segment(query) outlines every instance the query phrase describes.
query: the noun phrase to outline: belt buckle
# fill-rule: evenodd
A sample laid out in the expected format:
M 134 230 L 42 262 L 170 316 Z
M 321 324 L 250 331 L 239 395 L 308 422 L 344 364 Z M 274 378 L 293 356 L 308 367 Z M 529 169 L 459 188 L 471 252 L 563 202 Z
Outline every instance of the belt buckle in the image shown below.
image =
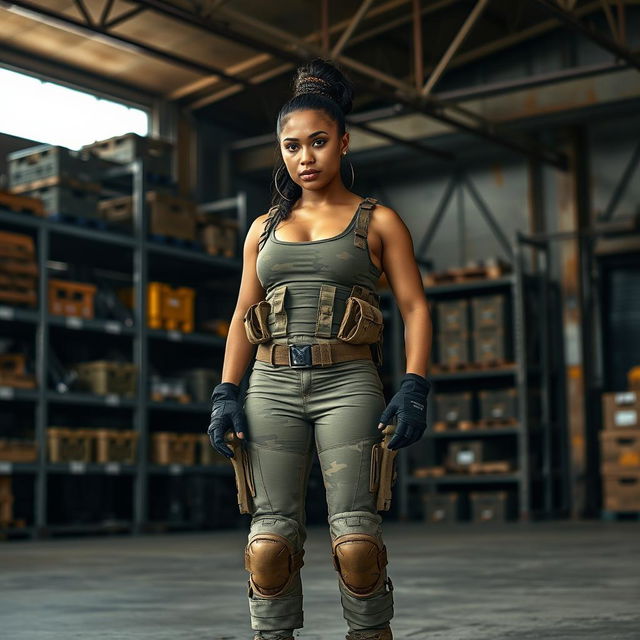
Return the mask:
M 312 357 L 311 344 L 297 345 L 293 344 L 288 346 L 289 366 L 293 368 L 306 368 L 312 366 Z

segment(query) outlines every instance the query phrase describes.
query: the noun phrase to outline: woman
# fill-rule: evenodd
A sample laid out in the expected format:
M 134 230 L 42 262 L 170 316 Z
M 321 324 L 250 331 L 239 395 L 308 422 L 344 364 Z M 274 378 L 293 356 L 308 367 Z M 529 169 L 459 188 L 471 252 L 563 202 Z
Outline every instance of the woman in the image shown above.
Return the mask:
M 235 431 L 235 457 L 239 495 L 249 495 L 245 511 L 252 514 L 244 565 L 249 572 L 248 596 L 254 640 L 292 640 L 294 630 L 303 626 L 301 569 L 305 538 L 305 495 L 315 445 L 321 465 L 328 505 L 332 555 L 348 630 L 347 640 L 392 640 L 389 622 L 393 615 L 393 586 L 386 570 L 387 560 L 378 511 L 381 431 L 395 416 L 398 425 L 387 449 L 396 450 L 419 440 L 426 426 L 427 366 L 431 343 L 430 316 L 408 229 L 395 211 L 353 194 L 342 182 L 341 161 L 348 151 L 349 133 L 345 131 L 345 116 L 352 108 L 352 85 L 328 60 L 316 59 L 297 70 L 293 97 L 282 107 L 277 120 L 278 147 L 284 162 L 275 173 L 274 207 L 253 222 L 246 236 L 240 290 L 227 341 L 221 383 L 215 387 L 209 433 L 213 447 L 231 459 L 234 453 L 225 443 Z M 407 373 L 387 407 L 376 365 L 381 364 L 382 319 L 375 287 L 384 270 L 405 323 Z M 244 403 L 239 398 L 239 384 L 253 355 L 253 344 L 259 344 Z

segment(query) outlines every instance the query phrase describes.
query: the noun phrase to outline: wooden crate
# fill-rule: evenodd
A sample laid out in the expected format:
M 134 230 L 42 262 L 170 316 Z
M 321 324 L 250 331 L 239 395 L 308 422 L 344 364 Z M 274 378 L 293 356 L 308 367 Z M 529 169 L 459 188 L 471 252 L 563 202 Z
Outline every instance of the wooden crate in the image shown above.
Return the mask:
M 151 451 L 153 463 L 161 465 L 174 464 L 182 464 L 187 466 L 191 466 L 195 464 L 195 452 L 198 434 L 183 434 L 171 432 L 156 432 L 152 434 L 152 446 Z
M 478 392 L 479 406 L 479 418 L 482 420 L 505 419 L 516 419 L 518 415 L 518 394 L 516 389 L 511 388 L 509 389 L 485 390 Z
M 94 434 L 95 438 L 95 444 L 96 462 L 100 463 L 117 462 L 125 464 L 135 464 L 138 438 L 139 434 L 133 430 L 109 429 L 96 429 Z
M 220 382 L 220 371 L 212 368 L 198 368 L 185 371 L 182 375 L 186 381 L 189 394 L 194 402 L 206 403 L 210 401 L 211 394 L 214 386 Z
M 42 201 L 46 216 L 57 215 L 65 215 L 77 218 L 99 218 L 98 206 L 101 187 L 98 182 L 86 182 L 70 178 L 64 179 L 54 177 L 27 183 L 13 187 L 12 192 L 29 195 Z
M 52 279 L 48 281 L 49 314 L 78 317 L 89 319 L 94 318 L 94 302 L 97 286 L 90 284 L 66 281 L 62 280 Z
M 438 356 L 438 366 L 452 368 L 468 365 L 470 359 L 468 333 L 464 331 L 445 331 L 437 334 Z
M 93 450 L 94 430 L 62 427 L 48 427 L 47 432 L 49 461 L 55 463 L 76 461 L 89 462 L 92 460 Z
M 15 275 L 0 271 L 0 303 L 4 302 L 13 305 L 26 305 L 32 307 L 37 307 L 37 283 L 36 279 L 30 276 Z M 19 261 L 11 260 L 10 262 L 14 264 Z
M 0 231 L 0 256 L 9 258 L 28 259 L 34 259 L 35 255 L 35 246 L 33 238 L 29 235 L 4 231 Z
M 137 366 L 131 363 L 127 363 L 104 361 L 94 361 L 75 364 L 73 368 L 78 374 L 78 382 L 82 388 L 98 395 L 116 394 L 131 397 L 135 396 L 137 383 Z
M 478 329 L 472 333 L 473 353 L 473 359 L 475 363 L 489 364 L 500 363 L 504 363 L 508 361 L 510 354 L 508 353 L 507 336 L 503 327 Z
M 478 263 L 472 263 L 464 267 L 452 268 L 427 274 L 423 278 L 424 286 L 435 286 L 447 284 L 501 278 L 512 270 L 510 265 L 499 258 L 490 258 L 484 260 L 482 264 Z
M 470 392 L 459 392 L 457 393 L 437 393 L 435 396 L 435 411 L 436 421 L 447 423 L 456 423 L 460 421 L 470 421 L 472 418 L 472 408 L 473 394 Z
M 457 331 L 469 332 L 468 312 L 469 304 L 467 299 L 459 299 L 450 301 L 440 301 L 436 303 L 438 326 L 438 332 L 451 331 Z
M 29 440 L 9 438 L 2 438 L 0 441 L 0 461 L 19 462 L 34 462 L 37 458 L 37 444 L 34 440 Z
M 138 158 L 144 158 L 147 172 L 152 174 L 170 179 L 172 174 L 172 159 L 174 147 L 172 143 L 156 138 L 146 137 L 133 133 L 130 133 L 95 142 L 82 147 L 82 152 L 90 152 L 101 158 L 120 163 L 128 163 Z
M 477 296 L 471 299 L 472 306 L 473 328 L 474 331 L 483 329 L 500 328 L 506 329 L 507 324 L 506 307 L 506 296 L 502 294 L 486 296 Z
M 220 255 L 231 258 L 235 257 L 237 251 L 238 227 L 237 221 L 226 219 L 220 219 L 215 221 L 206 221 L 198 227 L 197 234 L 197 238 L 204 248 L 207 253 L 211 255 Z M 203 219 L 200 215 L 197 220 Z
M 514 502 L 513 497 L 508 491 L 484 492 L 486 491 L 479 492 L 471 491 L 469 495 L 471 510 L 471 517 L 473 522 L 503 522 L 512 519 L 515 515 Z
M 29 276 L 34 278 L 38 276 L 38 266 L 35 259 L 23 259 L 7 258 L 0 256 L 0 274 L 4 275 Z
M 189 393 L 187 393 L 187 384 L 185 379 L 176 377 L 171 378 L 156 375 L 152 375 L 150 379 L 150 390 L 151 400 L 155 402 L 173 401 L 177 401 L 184 404 L 191 402 L 192 399 Z
M 616 471 L 610 470 L 605 473 L 603 477 L 603 497 L 604 509 L 608 511 L 640 511 L 640 469 L 620 469 Z
M 149 227 L 147 231 L 151 234 L 180 239 L 192 242 L 196 240 L 196 204 L 191 200 L 156 191 L 148 191 L 147 196 L 147 202 L 149 206 Z M 133 223 L 133 201 L 132 196 L 124 196 L 113 199 L 104 200 L 99 203 L 100 216 L 107 221 L 128 225 Z
M 419 467 L 413 470 L 413 476 L 419 478 L 437 477 L 441 477 L 446 474 L 446 470 L 444 466 L 433 466 L 429 467 Z
M 13 521 L 13 509 L 14 497 L 12 491 L 12 475 L 0 475 L 0 527 L 5 527 L 10 525 Z
M 605 475 L 610 471 L 614 472 L 623 471 L 629 468 L 640 469 L 640 429 L 618 430 L 614 429 L 600 431 L 599 434 L 601 445 L 601 455 L 602 471 Z
M 623 429 L 636 429 L 640 428 L 640 391 L 625 391 L 621 392 L 602 393 L 603 421 L 606 430 Z
M 34 374 L 28 374 L 26 370 L 26 355 L 17 353 L 19 354 L 0 354 L 0 386 L 6 386 L 16 388 L 23 388 L 27 389 L 36 387 L 36 380 Z
M 511 466 L 509 461 L 500 459 L 504 454 L 504 445 L 489 439 L 478 439 L 476 440 L 461 440 L 449 442 L 444 464 L 447 469 L 454 472 L 475 473 L 502 473 L 510 470 Z
M 0 189 L 0 208 L 7 209 L 16 213 L 25 213 L 41 217 L 44 216 L 44 205 L 42 200 L 30 196 L 13 194 L 7 191 Z
M 485 444 L 483 440 L 468 440 L 464 441 L 455 441 L 449 442 L 446 457 L 445 466 L 448 470 L 455 471 L 462 471 L 472 463 L 482 462 L 483 458 L 483 448 Z
M 10 188 L 40 180 L 52 178 L 73 179 L 88 182 L 94 180 L 98 171 L 105 167 L 106 163 L 94 157 L 90 157 L 64 147 L 46 144 L 42 144 L 12 152 L 7 155 L 8 175 L 8 183 Z
M 460 494 L 456 492 L 440 493 L 424 492 L 422 497 L 423 501 L 423 512 L 425 521 L 431 523 L 451 523 L 459 520 L 459 500 Z

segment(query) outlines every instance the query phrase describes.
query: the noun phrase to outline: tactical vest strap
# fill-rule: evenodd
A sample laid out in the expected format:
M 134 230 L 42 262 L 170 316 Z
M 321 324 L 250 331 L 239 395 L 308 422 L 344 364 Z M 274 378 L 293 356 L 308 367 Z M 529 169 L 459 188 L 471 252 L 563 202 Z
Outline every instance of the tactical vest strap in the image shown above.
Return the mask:
M 378 201 L 376 198 L 367 197 L 360 203 L 356 224 L 354 239 L 354 245 L 359 248 L 366 249 L 366 241 L 371 211 Z
M 283 336 L 287 334 L 287 324 L 288 320 L 286 310 L 284 307 L 284 302 L 287 286 L 285 285 L 280 285 L 274 289 L 273 296 L 271 302 L 271 309 L 274 314 L 274 325 L 271 331 L 272 337 Z
M 320 337 L 331 337 L 331 333 L 334 308 L 334 303 L 336 291 L 336 286 L 323 283 L 320 289 L 318 301 L 316 326 L 314 335 Z
M 356 297 L 362 299 L 371 304 L 379 308 L 380 305 L 379 300 L 379 295 L 374 291 L 366 287 L 359 285 L 354 285 L 351 290 L 350 297 Z

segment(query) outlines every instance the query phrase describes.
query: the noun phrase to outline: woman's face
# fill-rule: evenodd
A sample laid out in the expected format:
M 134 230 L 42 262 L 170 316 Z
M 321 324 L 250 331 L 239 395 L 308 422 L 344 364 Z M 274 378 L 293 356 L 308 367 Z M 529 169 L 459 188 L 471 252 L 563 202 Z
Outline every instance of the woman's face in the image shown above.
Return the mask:
M 322 111 L 309 109 L 293 111 L 287 118 L 280 135 L 280 148 L 285 165 L 292 179 L 304 189 L 317 190 L 324 188 L 336 178 L 340 181 L 340 161 L 342 152 L 347 150 L 349 135 L 347 131 L 341 138 L 337 132 L 337 124 Z M 310 169 L 316 172 L 312 177 L 306 178 L 300 174 Z

